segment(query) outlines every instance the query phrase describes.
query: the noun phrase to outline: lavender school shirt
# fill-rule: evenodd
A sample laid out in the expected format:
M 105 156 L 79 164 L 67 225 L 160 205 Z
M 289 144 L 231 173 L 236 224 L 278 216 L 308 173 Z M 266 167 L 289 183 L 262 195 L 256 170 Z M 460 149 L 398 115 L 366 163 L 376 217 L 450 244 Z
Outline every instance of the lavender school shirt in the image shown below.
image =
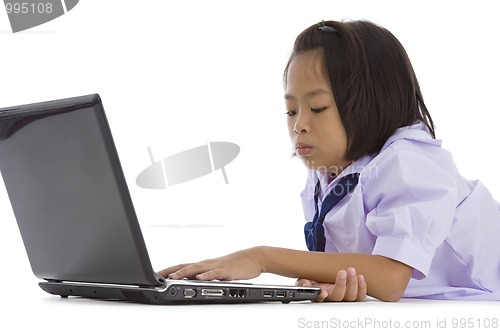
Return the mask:
M 366 253 L 388 257 L 413 267 L 414 272 L 403 297 L 439 299 L 480 300 L 500 300 L 500 206 L 480 181 L 468 181 L 460 175 L 449 152 L 441 148 L 441 141 L 432 138 L 423 123 L 419 122 L 414 125 L 398 129 L 389 139 L 378 154 L 361 158 L 350 165 L 335 180 L 328 184 L 320 172 L 310 170 L 305 189 L 301 194 L 306 221 L 312 220 L 314 213 L 314 189 L 319 177 L 322 193 L 328 192 L 343 175 L 356 172 L 360 173 L 358 186 L 328 213 L 324 222 L 327 252 L 341 252 Z

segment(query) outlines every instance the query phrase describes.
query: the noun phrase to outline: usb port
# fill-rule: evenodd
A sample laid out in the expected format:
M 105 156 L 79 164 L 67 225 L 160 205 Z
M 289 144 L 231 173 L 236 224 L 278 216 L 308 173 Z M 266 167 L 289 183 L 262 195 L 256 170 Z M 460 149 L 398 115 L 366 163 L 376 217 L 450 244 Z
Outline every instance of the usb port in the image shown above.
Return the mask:
M 282 298 L 286 297 L 286 291 L 278 291 L 277 290 L 276 295 L 278 298 Z
M 265 298 L 269 298 L 273 297 L 273 291 L 271 290 L 265 290 L 264 292 L 263 290 L 263 295 Z

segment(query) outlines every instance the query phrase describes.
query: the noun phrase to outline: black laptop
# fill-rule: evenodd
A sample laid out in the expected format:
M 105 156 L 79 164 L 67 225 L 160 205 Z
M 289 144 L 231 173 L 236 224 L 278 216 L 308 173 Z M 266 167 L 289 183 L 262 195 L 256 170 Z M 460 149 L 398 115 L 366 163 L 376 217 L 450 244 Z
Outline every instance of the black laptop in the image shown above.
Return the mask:
M 74 296 L 101 299 L 110 299 L 155 304 L 210 303 L 234 303 L 278 301 L 285 302 L 314 299 L 319 293 L 319 288 L 252 284 L 248 283 L 215 281 L 205 282 L 190 280 L 169 280 L 157 275 L 153 270 L 120 163 L 101 100 L 98 94 L 83 96 L 0 109 L 0 168 L 33 272 L 40 280 L 39 285 L 46 292 L 63 297 Z

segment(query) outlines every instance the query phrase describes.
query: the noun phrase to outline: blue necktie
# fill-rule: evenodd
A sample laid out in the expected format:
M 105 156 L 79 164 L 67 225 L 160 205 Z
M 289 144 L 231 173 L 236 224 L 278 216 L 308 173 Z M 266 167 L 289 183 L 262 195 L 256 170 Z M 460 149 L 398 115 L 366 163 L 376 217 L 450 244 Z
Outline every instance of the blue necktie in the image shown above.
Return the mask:
M 319 180 L 316 185 L 314 197 L 315 203 L 315 213 L 313 221 L 307 222 L 304 227 L 305 238 L 309 251 L 318 251 L 325 252 L 326 239 L 324 233 L 323 222 L 326 215 L 340 200 L 354 189 L 358 182 L 359 173 L 355 173 L 353 174 L 349 174 L 339 180 L 339 182 L 333 187 L 329 193 L 323 200 L 321 208 L 321 211 L 318 211 L 318 198 L 320 185 Z

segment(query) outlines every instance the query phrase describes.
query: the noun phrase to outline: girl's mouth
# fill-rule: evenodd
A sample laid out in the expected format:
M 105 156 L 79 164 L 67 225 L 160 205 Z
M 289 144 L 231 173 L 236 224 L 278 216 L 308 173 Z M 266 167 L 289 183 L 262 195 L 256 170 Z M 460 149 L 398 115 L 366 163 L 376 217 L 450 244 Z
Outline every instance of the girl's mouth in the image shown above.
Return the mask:
M 310 146 L 302 143 L 297 143 L 296 148 L 296 154 L 300 156 L 306 156 L 310 154 L 312 152 L 313 148 L 313 147 Z

